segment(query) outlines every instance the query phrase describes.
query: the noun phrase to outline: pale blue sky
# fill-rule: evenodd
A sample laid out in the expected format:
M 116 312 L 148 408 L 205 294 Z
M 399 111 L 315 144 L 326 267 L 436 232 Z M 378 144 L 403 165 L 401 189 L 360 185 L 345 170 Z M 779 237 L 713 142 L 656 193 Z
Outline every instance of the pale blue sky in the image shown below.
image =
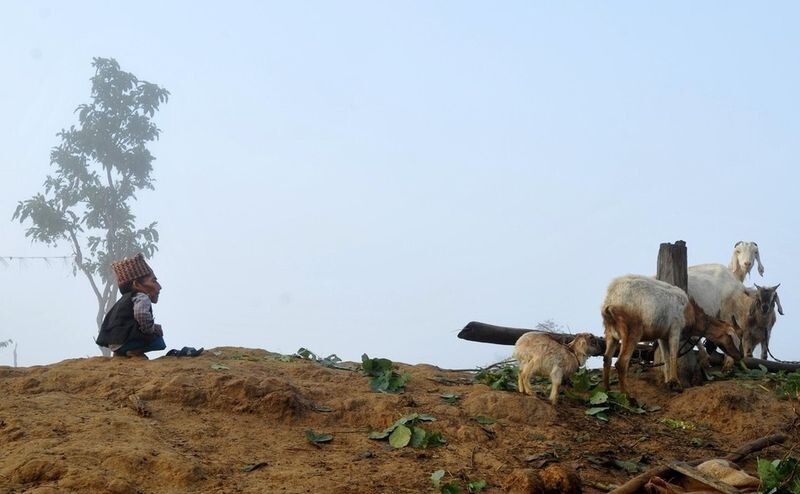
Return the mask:
M 0 88 L 4 110 L 0 128 L 0 255 L 68 255 L 68 245 L 55 249 L 30 244 L 21 225 L 9 221 L 17 202 L 41 190 L 56 132 L 75 123 L 74 107 L 88 101 L 93 56 L 114 57 L 126 71 L 171 90 L 171 99 L 155 117 L 163 136 L 154 146 L 156 191 L 143 193 L 135 209 L 141 223 L 159 221 L 160 250 L 151 263 L 165 287 L 154 314 L 164 327 L 168 346 L 243 346 L 290 353 L 302 347 L 356 361 L 363 352 L 409 363 L 425 362 L 448 367 L 477 367 L 508 357 L 512 348 L 457 340 L 455 331 L 471 320 L 525 328 L 549 318 L 573 330 L 602 334 L 599 307 L 609 280 L 624 273 L 653 274 L 659 242 L 686 240 L 690 264 L 728 261 L 736 240 L 758 241 L 766 271 L 746 283 L 782 284 L 779 290 L 785 311 L 773 333 L 773 354 L 785 360 L 800 360 L 798 329 L 800 268 L 791 260 L 797 249 L 800 56 L 799 7 L 794 2 L 668 2 L 396 2 L 83 2 L 15 1 L 0 5 Z M 21 366 L 97 354 L 93 343 L 95 301 L 87 282 L 62 265 L 32 262 L 0 269 L 0 339 L 17 339 Z M 10 364 L 10 351 L 2 349 L 0 364 Z

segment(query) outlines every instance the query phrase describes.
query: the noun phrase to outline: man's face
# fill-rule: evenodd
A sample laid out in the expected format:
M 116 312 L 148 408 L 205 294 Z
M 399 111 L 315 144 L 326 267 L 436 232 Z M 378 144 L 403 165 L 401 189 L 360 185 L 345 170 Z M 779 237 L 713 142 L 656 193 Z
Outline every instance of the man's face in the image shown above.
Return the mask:
M 138 292 L 147 294 L 152 303 L 157 303 L 159 296 L 162 287 L 154 274 L 151 274 L 133 282 L 133 288 Z

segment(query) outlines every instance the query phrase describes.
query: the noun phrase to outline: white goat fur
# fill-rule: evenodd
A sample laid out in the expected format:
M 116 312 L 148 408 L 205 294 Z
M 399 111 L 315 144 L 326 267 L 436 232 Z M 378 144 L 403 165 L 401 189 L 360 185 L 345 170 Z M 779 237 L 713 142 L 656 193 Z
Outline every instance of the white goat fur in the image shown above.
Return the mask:
M 549 377 L 551 381 L 551 391 L 549 399 L 553 406 L 557 403 L 559 388 L 564 378 L 570 376 L 584 365 L 590 353 L 597 344 L 597 339 L 589 333 L 582 333 L 575 335 L 573 341 L 567 345 L 560 343 L 546 334 L 534 332 L 529 332 L 522 335 L 516 342 L 513 356 L 519 362 L 518 391 L 532 396 L 533 392 L 530 383 L 531 375 L 537 375 Z
M 739 281 L 743 282 L 746 276 L 750 274 L 754 261 L 757 262 L 759 275 L 763 276 L 764 268 L 761 262 L 758 246 L 755 242 L 740 241 L 735 244 L 734 249 L 729 266 L 730 270 Z
M 609 285 L 601 310 L 605 330 L 606 348 L 603 361 L 604 385 L 608 390 L 611 358 L 622 343 L 616 364 L 621 390 L 627 393 L 626 378 L 629 361 L 638 342 L 658 340 L 664 356 L 664 381 L 680 388 L 677 373 L 677 364 L 678 350 L 682 329 L 686 326 L 686 311 L 689 301 L 687 294 L 678 287 L 649 277 L 637 275 L 626 275 L 614 279 Z
M 708 314 L 729 323 L 735 320 L 742 331 L 739 336 L 743 339 L 747 333 L 755 331 L 754 322 L 749 316 L 751 307 L 755 299 L 755 291 L 747 289 L 734 275 L 731 271 L 720 264 L 706 264 L 688 267 L 688 295 Z M 730 369 L 733 365 L 733 359 L 726 357 L 723 365 L 723 369 Z M 707 361 L 707 355 L 701 345 L 697 345 L 701 355 L 701 360 Z

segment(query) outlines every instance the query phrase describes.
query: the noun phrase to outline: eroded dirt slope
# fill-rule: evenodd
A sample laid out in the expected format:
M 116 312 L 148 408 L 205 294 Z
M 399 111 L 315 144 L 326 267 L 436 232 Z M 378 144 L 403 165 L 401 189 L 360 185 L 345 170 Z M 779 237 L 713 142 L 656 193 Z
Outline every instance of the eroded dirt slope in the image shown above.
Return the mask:
M 312 361 L 286 359 L 262 350 L 218 347 L 196 358 L 161 358 L 150 361 L 96 358 L 69 360 L 48 366 L 15 369 L 0 366 L 0 493 L 100 492 L 133 493 L 227 492 L 400 493 L 433 492 L 430 473 L 443 468 L 464 487 L 468 481 L 485 480 L 489 487 L 482 492 L 510 492 L 522 474 L 555 463 L 577 472 L 586 492 L 595 492 L 604 485 L 620 484 L 635 474 L 623 469 L 629 462 L 645 467 L 671 461 L 722 456 L 748 441 L 779 431 L 789 431 L 788 447 L 799 445 L 797 401 L 779 401 L 771 390 L 748 382 L 717 381 L 676 394 L 659 387 L 656 372 L 629 379 L 640 402 L 660 410 L 640 415 L 613 415 L 607 424 L 586 415 L 586 404 L 563 397 L 556 409 L 545 400 L 474 384 L 470 373 L 446 371 L 429 365 L 399 366 L 412 375 L 403 395 L 370 392 L 367 378 L 360 373 L 323 367 Z M 429 449 L 393 448 L 386 442 L 368 439 L 368 432 L 385 428 L 410 413 L 425 413 L 437 418 L 423 427 L 442 434 L 447 445 Z M 307 440 L 304 433 L 309 429 L 333 434 L 333 441 L 317 446 Z M 661 421 L 666 418 L 693 424 L 692 430 L 670 428 Z M 765 457 L 778 458 L 786 451 L 782 446 L 763 451 Z M 447 403 L 440 394 L 460 394 L 454 404 Z M 129 396 L 136 395 L 145 408 L 138 411 Z M 480 423 L 475 416 L 491 417 L 495 423 Z M 753 458 L 745 466 L 754 473 Z M 261 467 L 246 471 L 248 464 Z

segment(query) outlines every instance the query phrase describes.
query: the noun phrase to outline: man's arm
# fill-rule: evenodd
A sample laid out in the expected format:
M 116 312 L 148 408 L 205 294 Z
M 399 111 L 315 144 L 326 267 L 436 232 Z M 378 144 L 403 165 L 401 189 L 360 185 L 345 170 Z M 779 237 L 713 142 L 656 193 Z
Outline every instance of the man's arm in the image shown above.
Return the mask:
M 149 334 L 153 334 L 155 330 L 154 320 L 152 312 L 152 305 L 148 295 L 141 293 L 136 293 L 133 298 L 133 309 L 134 317 L 139 325 L 139 328 L 142 333 Z

